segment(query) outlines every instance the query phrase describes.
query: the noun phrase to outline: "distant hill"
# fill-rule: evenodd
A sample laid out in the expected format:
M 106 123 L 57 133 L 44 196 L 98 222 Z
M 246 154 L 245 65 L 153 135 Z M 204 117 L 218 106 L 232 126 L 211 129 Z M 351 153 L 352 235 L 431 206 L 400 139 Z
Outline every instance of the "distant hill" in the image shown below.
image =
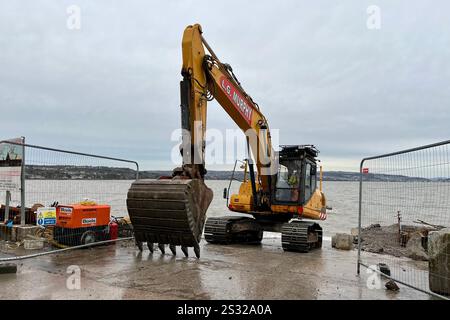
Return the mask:
M 128 168 L 122 168 L 98 166 L 58 166 L 26 165 L 26 179 L 36 180 L 41 179 L 66 180 L 72 179 L 81 180 L 134 180 L 136 177 L 136 171 Z M 371 181 L 390 181 L 394 182 L 419 181 L 445 181 L 450 182 L 450 179 L 429 179 L 396 175 L 374 174 L 367 174 Z M 359 172 L 333 171 L 328 171 L 323 174 L 324 181 L 359 181 Z M 231 171 L 208 171 L 207 175 L 205 176 L 206 180 L 230 180 L 232 173 Z M 161 176 L 171 176 L 172 171 L 156 171 L 142 171 L 138 174 L 140 178 L 156 179 Z M 235 178 L 239 180 L 243 180 L 243 171 L 235 172 Z
M 375 174 L 369 173 L 369 174 L 364 175 L 372 181 L 385 181 L 396 182 L 419 181 L 432 181 L 429 179 L 416 177 L 412 177 L 400 175 Z M 323 181 L 360 181 L 360 172 L 332 171 L 324 172 L 323 177 Z

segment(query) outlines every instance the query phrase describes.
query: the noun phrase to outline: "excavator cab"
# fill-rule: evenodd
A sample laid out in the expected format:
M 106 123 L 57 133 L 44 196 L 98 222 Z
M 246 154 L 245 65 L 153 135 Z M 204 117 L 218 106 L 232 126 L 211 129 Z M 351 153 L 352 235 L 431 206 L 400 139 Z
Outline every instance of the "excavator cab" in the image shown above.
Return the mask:
M 315 192 L 317 185 L 317 171 L 316 158 L 318 154 L 318 150 L 313 145 L 297 145 L 293 146 L 281 146 L 281 150 L 279 153 L 279 166 L 274 187 L 273 197 L 271 203 L 277 205 L 303 205 L 308 202 Z
M 243 161 L 244 177 L 237 194 L 233 194 L 229 197 L 231 183 L 235 178 L 236 162 L 228 188 L 224 193 L 230 211 L 249 214 L 254 217 L 233 216 L 229 215 L 222 217 L 212 217 L 207 219 L 204 232 L 206 241 L 210 243 L 259 243 L 262 239 L 263 231 L 281 232 L 283 249 L 290 251 L 307 252 L 315 248 L 320 248 L 322 244 L 322 229 L 319 224 L 312 221 L 306 221 L 302 219 L 323 220 L 325 212 L 325 198 L 320 188 L 317 187 L 318 176 L 317 163 L 317 156 L 319 152 L 313 145 L 296 145 L 292 146 L 281 146 L 279 153 L 279 164 L 277 173 L 271 177 L 272 183 L 270 194 L 270 212 L 263 206 L 255 206 L 253 199 L 262 195 L 262 187 L 256 183 L 256 192 L 252 191 L 249 160 Z

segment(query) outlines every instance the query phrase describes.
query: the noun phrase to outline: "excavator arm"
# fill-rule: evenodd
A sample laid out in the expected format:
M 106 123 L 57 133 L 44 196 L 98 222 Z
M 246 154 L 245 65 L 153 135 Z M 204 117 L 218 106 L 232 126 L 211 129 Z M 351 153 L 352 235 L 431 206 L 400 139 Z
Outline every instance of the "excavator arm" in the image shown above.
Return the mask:
M 269 193 L 270 177 L 262 172 L 271 165 L 273 154 L 267 121 L 251 98 L 244 90 L 228 65 L 221 63 L 202 36 L 201 25 L 196 24 L 186 28 L 183 35 L 182 44 L 183 63 L 181 72 L 183 79 L 180 84 L 182 142 L 180 150 L 183 158 L 182 167 L 174 169 L 172 178 L 162 177 L 156 180 L 144 179 L 135 181 L 129 190 L 127 197 L 127 207 L 133 227 L 137 245 L 142 251 L 142 243 L 146 242 L 152 252 L 154 243 L 158 243 L 159 249 L 164 252 L 166 243 L 172 252 L 176 254 L 176 246 L 180 246 L 186 256 L 188 247 L 193 247 L 196 255 L 200 255 L 199 244 L 205 221 L 206 213 L 213 196 L 212 190 L 204 184 L 205 168 L 205 142 L 207 111 L 207 102 L 215 98 L 234 121 L 247 135 L 248 145 L 256 159 L 258 181 L 255 177 L 251 159 L 249 165 L 255 206 L 260 204 L 261 198 L 256 196 L 256 189 Z M 205 46 L 209 53 L 205 54 Z
M 256 161 L 257 181 L 253 175 L 253 164 L 249 153 L 250 172 L 254 198 L 256 201 L 256 183 L 263 193 L 270 194 L 270 178 L 273 174 L 273 168 L 276 163 L 271 143 L 271 138 L 268 123 L 258 106 L 245 91 L 234 74 L 230 65 L 222 63 L 203 37 L 201 26 L 197 24 L 185 28 L 182 44 L 183 60 L 181 90 L 181 113 L 183 133 L 183 165 L 185 173 L 192 177 L 202 177 L 206 171 L 204 162 L 207 102 L 214 98 L 222 107 L 236 124 L 246 135 L 248 146 Z M 205 54 L 206 47 L 209 54 Z

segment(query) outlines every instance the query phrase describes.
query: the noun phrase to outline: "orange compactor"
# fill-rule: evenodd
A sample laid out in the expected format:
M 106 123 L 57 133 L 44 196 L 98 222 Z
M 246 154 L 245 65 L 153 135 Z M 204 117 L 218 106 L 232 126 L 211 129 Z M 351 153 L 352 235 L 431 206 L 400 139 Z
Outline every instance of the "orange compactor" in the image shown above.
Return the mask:
M 72 246 L 92 243 L 100 241 L 108 240 L 117 238 L 117 224 L 110 222 L 110 205 L 84 204 L 72 204 L 70 205 L 58 205 L 56 209 L 57 221 L 54 230 L 53 238 L 60 244 Z

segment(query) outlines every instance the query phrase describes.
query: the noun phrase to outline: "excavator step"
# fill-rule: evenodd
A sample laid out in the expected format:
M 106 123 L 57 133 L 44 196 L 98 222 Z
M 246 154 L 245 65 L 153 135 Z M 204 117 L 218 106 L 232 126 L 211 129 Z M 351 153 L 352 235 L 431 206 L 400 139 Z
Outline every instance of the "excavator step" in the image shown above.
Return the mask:
M 168 244 L 172 253 L 176 253 L 175 246 L 182 246 L 182 252 L 187 256 L 187 247 L 193 247 L 197 258 L 200 254 L 199 244 L 205 219 L 206 211 L 212 199 L 212 191 L 199 179 L 162 179 L 158 180 L 142 179 L 134 182 L 128 192 L 127 199 L 127 208 L 134 231 L 135 240 L 139 250 L 143 250 L 142 242 L 147 242 L 149 250 L 153 253 L 154 243 L 158 243 L 158 247 L 163 254 L 165 250 L 165 245 Z
M 205 240 L 210 243 L 220 244 L 243 243 L 260 243 L 263 236 L 263 230 L 262 228 L 255 219 L 241 216 L 228 216 L 224 217 L 216 217 L 207 219 L 204 232 Z
M 319 224 L 312 222 L 297 220 L 293 220 L 292 222 L 286 223 L 282 226 L 282 246 L 285 251 L 308 252 L 312 249 L 317 248 L 321 248 L 322 244 L 322 229 Z

